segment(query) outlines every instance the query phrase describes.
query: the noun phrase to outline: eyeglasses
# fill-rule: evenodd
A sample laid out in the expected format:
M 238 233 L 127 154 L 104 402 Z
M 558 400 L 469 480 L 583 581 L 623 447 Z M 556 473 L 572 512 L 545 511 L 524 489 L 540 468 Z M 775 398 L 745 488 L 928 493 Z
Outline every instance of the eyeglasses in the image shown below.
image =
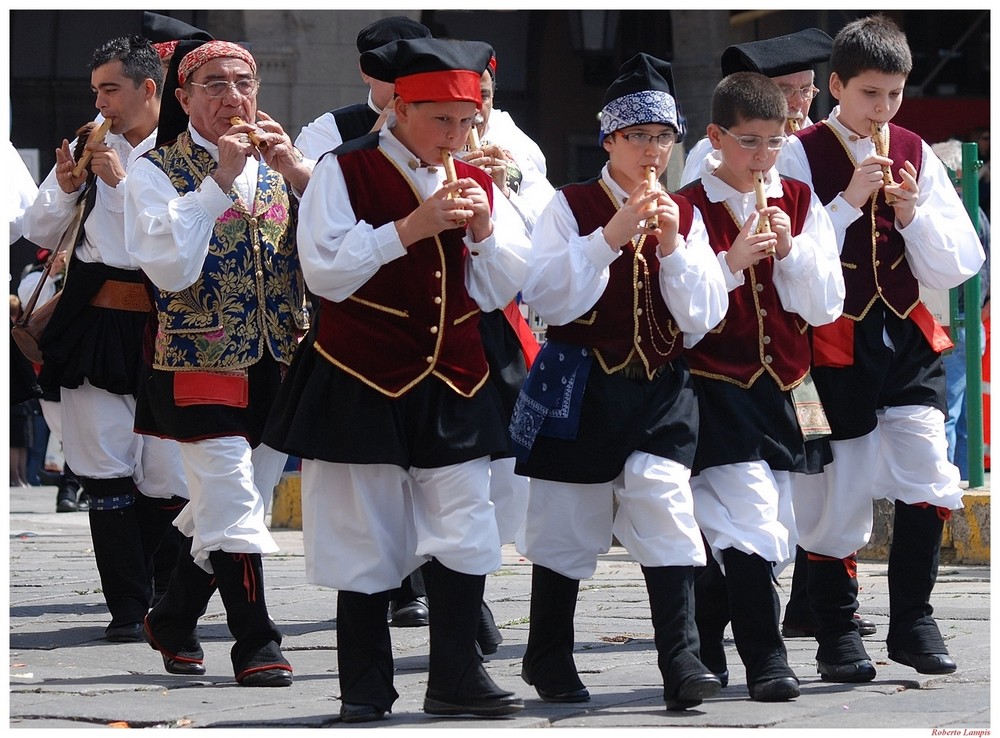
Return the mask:
M 804 101 L 810 101 L 819 93 L 819 89 L 812 85 L 807 86 L 800 88 L 795 88 L 784 85 L 779 85 L 779 88 L 786 99 L 790 101 L 793 97 L 798 96 Z
M 222 80 L 217 80 L 202 84 L 202 83 L 189 82 L 191 85 L 203 88 L 207 96 L 214 99 L 222 98 L 228 94 L 231 88 L 244 97 L 251 97 L 259 88 L 259 80 L 256 78 L 244 78 L 233 82 Z
M 676 142 L 676 133 L 669 130 L 657 136 L 642 132 L 638 132 L 620 133 L 619 135 L 634 145 L 639 146 L 647 146 L 655 140 L 658 146 L 662 148 L 666 148 Z
M 777 136 L 766 138 L 756 135 L 740 135 L 734 134 L 722 126 L 718 126 L 720 130 L 736 139 L 740 146 L 745 149 L 754 150 L 765 144 L 769 150 L 776 151 L 782 148 L 787 139 L 783 136 Z

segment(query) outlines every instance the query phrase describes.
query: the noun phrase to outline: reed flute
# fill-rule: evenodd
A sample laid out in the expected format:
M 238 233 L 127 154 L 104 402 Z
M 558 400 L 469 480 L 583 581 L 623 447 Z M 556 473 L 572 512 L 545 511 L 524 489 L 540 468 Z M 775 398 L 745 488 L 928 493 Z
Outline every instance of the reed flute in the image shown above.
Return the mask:
M 877 154 L 884 157 L 888 157 L 888 143 L 882 135 L 881 128 L 877 122 L 872 121 L 871 126 L 871 137 Z M 891 168 L 888 164 L 882 166 L 883 187 L 896 185 L 893 179 Z M 886 202 L 890 204 L 897 199 L 888 193 L 885 194 Z
M 658 191 L 659 189 L 658 179 L 655 166 L 648 166 L 646 174 L 647 182 L 647 191 Z M 655 229 L 659 227 L 658 217 L 654 215 L 645 221 L 645 227 L 651 229 Z
M 440 151 L 447 182 L 452 183 L 457 181 L 458 179 L 455 167 L 453 155 L 450 149 L 441 147 Z M 457 227 L 463 227 L 467 224 L 464 219 L 456 222 Z M 449 199 L 454 199 L 454 193 L 449 193 Z
M 761 171 L 755 171 L 754 175 L 755 191 L 757 208 L 761 211 L 768 206 L 765 190 L 765 174 Z M 769 217 L 762 212 L 761 213 L 755 233 L 772 233 Z M 767 251 L 768 255 L 772 255 L 776 252 L 773 247 L 769 247 Z
M 796 118 L 788 118 L 786 126 L 789 131 L 793 133 L 799 131 L 801 127 L 800 120 Z
M 247 134 L 250 141 L 258 150 L 262 152 L 266 149 L 267 145 L 253 130 Z M 229 120 L 232 126 L 242 125 L 246 122 L 241 117 L 237 116 L 232 116 Z
M 88 135 L 88 143 L 102 143 L 106 136 L 112 125 L 112 119 L 106 118 Z M 72 172 L 72 176 L 76 178 L 80 177 L 83 173 L 92 156 L 92 151 L 85 149 Z

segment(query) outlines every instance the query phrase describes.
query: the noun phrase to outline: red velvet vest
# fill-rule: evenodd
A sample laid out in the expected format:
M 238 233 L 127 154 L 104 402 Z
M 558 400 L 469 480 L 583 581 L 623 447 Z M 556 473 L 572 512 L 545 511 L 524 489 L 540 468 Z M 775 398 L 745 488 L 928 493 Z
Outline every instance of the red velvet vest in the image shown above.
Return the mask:
M 322 298 L 315 349 L 332 363 L 386 396 L 398 397 L 432 374 L 463 396 L 472 396 L 487 380 L 488 368 L 478 328 L 480 309 L 465 287 L 465 263 L 469 257 L 461 229 L 452 229 L 409 246 L 406 255 L 386 264 L 349 298 L 337 303 Z M 338 157 L 350 193 L 351 205 L 358 220 L 376 227 L 404 218 L 420 204 L 419 196 L 401 170 L 379 148 L 365 148 L 342 154 Z M 456 159 L 455 166 L 459 177 L 472 177 L 481 184 L 492 201 L 492 182 L 485 172 Z
M 893 208 L 886 203 L 882 190 L 862 208 L 862 215 L 847 230 L 841 255 L 846 291 L 843 316 L 857 321 L 862 319 L 874 303 L 880 299 L 899 317 L 906 318 L 919 301 L 918 284 L 909 267 L 904 249 L 904 239 L 895 228 Z M 813 173 L 813 186 L 820 201 L 828 205 L 849 183 L 856 166 L 833 129 L 825 123 L 819 123 L 795 134 L 801 139 Z M 921 137 L 905 129 L 889 124 L 889 156 L 893 161 L 894 179 L 905 160 L 911 161 L 919 173 L 922 162 Z
M 784 309 L 773 283 L 774 258 L 767 258 L 745 270 L 744 283 L 729 293 L 729 306 L 724 320 L 685 353 L 692 373 L 749 387 L 766 371 L 784 391 L 799 383 L 809 370 L 811 356 L 806 323 L 800 316 Z M 709 201 L 702 184 L 700 180 L 681 190 L 702 213 L 713 249 L 717 253 L 728 250 L 739 233 L 739 227 L 724 203 Z M 792 236 L 800 234 L 807 217 L 810 200 L 810 189 L 803 182 L 782 178 L 783 193 L 781 198 L 768 198 L 768 204 L 778 206 L 790 216 Z
M 548 325 L 546 336 L 550 340 L 581 345 L 592 349 L 605 373 L 612 373 L 630 364 L 641 363 L 651 379 L 656 370 L 679 355 L 683 347 L 682 335 L 663 299 L 659 285 L 659 261 L 656 238 L 649 237 L 641 241 L 638 250 L 632 241 L 622 248 L 622 254 L 610 264 L 610 280 L 603 294 L 588 313 L 565 325 Z M 569 185 L 561 189 L 577 221 L 579 234 L 589 234 L 607 224 L 616 211 L 617 203 L 598 178 L 589 182 Z M 676 197 L 680 213 L 680 234 L 686 237 L 690 230 L 693 218 L 693 206 L 682 197 Z

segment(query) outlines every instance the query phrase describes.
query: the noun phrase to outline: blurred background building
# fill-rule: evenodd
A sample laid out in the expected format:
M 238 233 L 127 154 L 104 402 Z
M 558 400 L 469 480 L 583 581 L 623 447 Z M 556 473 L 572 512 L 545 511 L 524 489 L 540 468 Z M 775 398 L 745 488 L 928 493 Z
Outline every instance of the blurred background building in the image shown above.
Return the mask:
M 365 99 L 368 90 L 359 77 L 355 39 L 359 29 L 378 17 L 404 13 L 426 24 L 436 36 L 482 40 L 494 45 L 498 61 L 496 106 L 505 111 L 539 144 L 547 158 L 549 180 L 556 186 L 594 176 L 607 157 L 598 145 L 598 114 L 606 87 L 616 76 L 619 65 L 640 50 L 673 62 L 681 105 L 690 130 L 684 147 L 689 147 L 705 132 L 713 88 L 720 78 L 719 58 L 730 44 L 782 35 L 813 25 L 834 36 L 843 25 L 872 10 L 481 10 L 366 11 L 362 10 L 155 10 L 204 29 L 217 38 L 245 43 L 257 58 L 262 82 L 258 106 L 282 123 L 294 139 L 301 127 L 328 110 Z M 9 15 L 10 80 L 10 138 L 40 179 L 53 166 L 55 145 L 95 115 L 87 65 L 94 47 L 111 37 L 140 32 L 142 10 L 10 10 Z M 953 136 L 965 139 L 976 129 L 989 129 L 990 53 L 990 15 L 988 10 L 888 10 L 908 36 L 915 62 L 898 121 L 933 143 Z M 817 69 L 817 86 L 822 90 L 811 108 L 814 121 L 825 116 L 835 103 L 827 91 L 828 67 Z M 32 258 L 35 250 L 25 243 L 11 247 L 11 292 L 23 265 Z M 667 183 L 677 187 L 684 149 L 678 146 Z

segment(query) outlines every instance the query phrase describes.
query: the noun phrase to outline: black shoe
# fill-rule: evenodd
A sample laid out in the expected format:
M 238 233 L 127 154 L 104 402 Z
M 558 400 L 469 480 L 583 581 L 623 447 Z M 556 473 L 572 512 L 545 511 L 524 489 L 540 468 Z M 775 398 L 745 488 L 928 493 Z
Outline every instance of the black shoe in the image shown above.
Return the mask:
M 794 638 L 814 638 L 816 633 L 816 627 L 804 625 L 792 625 L 782 624 L 781 634 L 783 638 L 789 639 Z M 874 622 L 859 615 L 855 614 L 854 619 L 858 629 L 858 633 L 862 636 L 874 635 L 877 631 L 877 627 Z
M 385 719 L 386 713 L 374 706 L 365 704 L 342 703 L 340 710 L 340 718 L 342 723 L 359 723 L 377 721 Z
M 424 712 L 433 715 L 473 715 L 479 717 L 501 717 L 521 711 L 524 706 L 523 701 L 512 693 L 503 691 L 487 697 L 469 697 L 449 696 L 438 691 L 428 689 L 423 705 Z
M 74 512 L 79 510 L 78 505 L 74 495 L 73 497 L 66 496 L 61 493 L 57 498 L 56 511 L 58 513 Z
M 586 702 L 590 700 L 590 692 L 585 688 L 574 689 L 561 692 L 551 692 L 535 686 L 535 690 L 539 698 L 544 702 L 557 703 L 575 703 Z
M 160 648 L 151 632 L 147 616 L 142 628 L 143 639 L 155 650 L 161 654 L 165 670 L 169 673 L 177 675 L 192 676 L 204 675 L 206 671 L 203 662 L 203 653 L 199 644 L 196 639 L 188 646 L 191 650 L 181 654 L 169 654 Z
M 755 701 L 768 702 L 788 701 L 799 697 L 800 693 L 798 680 L 794 677 L 787 676 L 769 679 L 748 685 L 751 699 Z
M 901 664 L 914 668 L 918 673 L 927 674 L 949 674 L 957 671 L 957 666 L 947 653 L 927 654 L 912 653 L 905 650 L 889 650 L 888 655 L 889 659 Z
M 90 500 L 89 495 L 81 491 L 78 499 L 76 504 L 79 511 L 88 511 L 90 508 Z
M 817 669 L 823 681 L 841 683 L 859 683 L 872 681 L 876 675 L 876 669 L 870 660 L 864 659 L 841 664 L 833 664 L 817 660 Z
M 142 642 L 144 638 L 143 635 L 143 627 L 142 623 L 137 622 L 120 625 L 110 625 L 105 628 L 105 637 L 108 641 L 115 642 Z
M 411 601 L 400 605 L 394 601 L 390 603 L 388 618 L 390 627 L 425 627 L 429 625 L 429 607 L 426 597 L 418 597 Z
M 683 680 L 678 688 L 676 695 L 672 698 L 666 700 L 666 709 L 671 711 L 688 709 L 700 705 L 703 699 L 717 695 L 722 688 L 721 681 L 718 676 L 710 672 L 695 674 Z
M 240 685 L 246 687 L 286 687 L 291 686 L 293 679 L 292 668 L 281 665 L 275 666 L 241 673 L 237 679 Z
M 728 669 L 726 669 L 720 672 L 713 672 L 720 682 L 721 688 L 725 688 L 729 686 L 730 673 Z

